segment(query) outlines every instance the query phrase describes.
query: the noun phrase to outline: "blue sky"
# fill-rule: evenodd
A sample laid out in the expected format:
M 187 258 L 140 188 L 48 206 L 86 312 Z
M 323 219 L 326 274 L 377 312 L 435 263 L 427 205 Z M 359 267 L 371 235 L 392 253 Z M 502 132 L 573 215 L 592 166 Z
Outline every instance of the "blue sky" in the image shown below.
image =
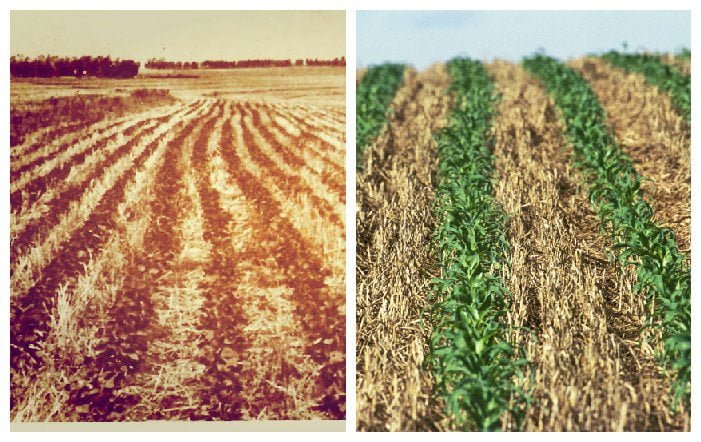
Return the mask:
M 360 67 L 387 61 L 406 62 L 422 69 L 437 61 L 445 61 L 458 55 L 484 60 L 497 58 L 517 61 L 542 47 L 548 55 L 564 59 L 577 57 L 591 52 L 600 53 L 612 49 L 622 49 L 622 42 L 627 41 L 629 50 L 646 49 L 656 51 L 673 52 L 690 47 L 690 13 L 686 11 L 357 11 L 357 62 Z

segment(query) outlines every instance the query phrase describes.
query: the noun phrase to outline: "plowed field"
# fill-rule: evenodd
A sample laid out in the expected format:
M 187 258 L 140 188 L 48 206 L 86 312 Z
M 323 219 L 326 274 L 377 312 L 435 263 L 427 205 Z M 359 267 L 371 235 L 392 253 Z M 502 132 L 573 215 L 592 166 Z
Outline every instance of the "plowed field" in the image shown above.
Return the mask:
M 11 148 L 11 420 L 16 421 L 134 421 L 155 420 L 345 419 L 345 281 L 344 274 L 345 174 L 345 114 L 336 104 L 311 104 L 288 97 L 274 98 L 274 90 L 263 99 L 214 98 L 202 95 L 132 106 L 117 114 L 106 111 L 97 118 L 52 119 L 49 124 L 21 131 L 22 119 L 13 119 L 23 139 Z M 12 106 L 13 115 L 21 115 L 27 104 L 18 100 Z M 342 91 L 342 73 L 333 82 Z M 13 99 L 29 88 L 24 83 Z

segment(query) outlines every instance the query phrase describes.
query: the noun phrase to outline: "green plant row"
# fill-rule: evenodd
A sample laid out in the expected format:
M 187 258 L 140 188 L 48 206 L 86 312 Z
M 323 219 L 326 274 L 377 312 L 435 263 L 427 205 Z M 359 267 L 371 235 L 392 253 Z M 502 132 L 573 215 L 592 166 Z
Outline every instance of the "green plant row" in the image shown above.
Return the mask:
M 642 74 L 645 78 L 647 82 L 658 87 L 670 96 L 674 105 L 684 118 L 689 122 L 691 117 L 691 81 L 689 76 L 683 74 L 673 67 L 663 63 L 660 56 L 649 54 L 624 54 L 614 51 L 603 54 L 602 58 L 612 65 L 623 69 L 630 72 L 634 72 Z
M 523 64 L 528 71 L 541 81 L 555 100 L 563 115 L 566 136 L 575 149 L 577 167 L 584 175 L 591 203 L 597 209 L 603 232 L 610 235 L 617 260 L 621 266 L 633 265 L 637 273 L 636 292 L 645 295 L 648 308 L 648 326 L 657 327 L 662 331 L 664 350 L 658 356 L 661 366 L 671 371 L 675 379 L 672 388 L 675 409 L 680 398 L 688 405 L 690 397 L 690 352 L 691 346 L 690 323 L 690 269 L 686 257 L 680 253 L 672 231 L 658 226 L 652 221 L 653 211 L 645 201 L 640 186 L 640 177 L 636 172 L 629 157 L 620 150 L 605 122 L 605 113 L 596 96 L 587 83 L 576 71 L 549 57 L 538 55 L 525 60 Z
M 684 48 L 676 54 L 675 57 L 676 58 L 680 60 L 690 60 L 691 58 L 691 53 L 690 49 L 686 48 Z
M 513 382 L 521 376 L 527 362 L 508 342 L 505 321 L 509 294 L 500 276 L 501 271 L 507 264 L 506 252 L 509 246 L 505 231 L 506 215 L 493 198 L 493 136 L 489 133 L 497 99 L 492 81 L 481 63 L 467 59 L 454 59 L 447 64 L 452 83 L 450 90 L 455 100 L 449 116 L 449 125 L 436 135 L 439 158 L 437 198 L 439 223 L 434 236 L 440 257 L 441 276 L 433 281 L 434 307 L 432 313 L 433 332 L 426 364 L 434 376 L 437 393 L 443 396 L 447 411 L 461 429 L 488 431 L 498 429 L 504 412 L 511 413 L 519 426 L 523 419 L 527 394 Z
M 357 89 L 356 96 L 356 164 L 359 169 L 363 151 L 380 132 L 386 122 L 390 104 L 403 81 L 403 77 L 406 66 L 402 64 L 387 64 L 369 67 Z

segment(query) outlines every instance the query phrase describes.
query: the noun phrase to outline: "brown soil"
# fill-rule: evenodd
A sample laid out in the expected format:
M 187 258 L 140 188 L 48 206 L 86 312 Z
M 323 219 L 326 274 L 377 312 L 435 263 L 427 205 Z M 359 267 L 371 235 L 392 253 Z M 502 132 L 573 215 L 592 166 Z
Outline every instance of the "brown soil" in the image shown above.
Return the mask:
M 294 290 L 294 298 L 297 303 L 295 310 L 308 336 L 305 351 L 321 368 L 317 385 L 322 402 L 316 408 L 332 419 L 345 419 L 345 362 L 330 364 L 325 363 L 332 352 L 343 352 L 345 343 L 345 324 L 338 315 L 338 306 L 327 300 L 329 294 L 324 281 L 330 275 L 314 250 L 299 234 L 288 220 L 277 215 L 283 210 L 270 193 L 254 176 L 246 171 L 234 149 L 230 131 L 224 131 L 222 148 L 229 172 L 233 175 L 247 200 L 255 202 L 251 223 L 254 235 L 248 243 L 252 245 L 243 252 L 244 261 L 261 261 L 272 256 L 284 280 L 271 282 L 272 287 L 281 284 Z M 292 191 L 296 191 L 295 181 L 280 175 L 275 165 L 256 148 L 252 134 L 245 123 L 240 126 L 247 149 L 269 176 L 278 176 Z M 295 376 L 295 367 L 284 367 L 289 376 Z M 279 394 L 270 390 L 270 398 L 273 402 Z M 244 114 L 243 109 L 238 105 L 237 112 Z M 258 282 L 265 287 L 265 278 Z
M 345 164 L 338 164 L 327 158 L 328 152 L 332 152 L 336 149 L 325 140 L 319 136 L 319 132 L 330 134 L 343 136 L 345 134 L 338 134 L 335 128 L 328 126 L 316 126 L 307 121 L 292 114 L 286 113 L 288 114 L 281 114 L 294 124 L 298 128 L 300 129 L 300 137 L 305 143 L 309 143 L 319 148 L 322 153 L 323 151 L 322 157 L 330 164 L 335 164 L 335 167 L 345 168 Z
M 45 100 L 16 103 L 12 105 L 11 114 L 11 147 L 22 143 L 25 135 L 38 129 L 55 125 L 66 122 L 77 122 L 84 124 L 98 121 L 104 118 L 119 116 L 155 106 L 165 105 L 174 103 L 175 99 L 168 94 L 164 95 L 160 94 L 155 95 L 142 93 L 125 96 L 91 95 L 81 95 L 52 98 Z M 50 140 L 56 136 L 56 132 L 46 135 L 43 140 Z
M 293 192 L 297 194 L 307 194 L 313 205 L 319 208 L 320 212 L 326 216 L 330 222 L 339 227 L 343 226 L 344 222 L 331 204 L 327 201 L 313 194 L 312 188 L 307 184 L 303 180 L 299 175 L 294 175 L 286 173 L 269 157 L 265 155 L 254 139 L 254 131 L 258 133 L 265 139 L 255 109 L 244 110 L 243 106 L 239 106 L 238 111 L 242 114 L 251 115 L 251 124 L 243 124 L 242 129 L 244 138 L 247 142 L 247 146 L 251 149 L 251 153 L 257 163 L 269 171 L 269 174 L 285 184 Z M 272 147 L 275 148 L 275 142 Z
M 117 121 L 95 131 L 80 131 L 92 125 L 81 123 L 69 124 L 46 134 L 51 136 L 50 141 L 65 135 L 80 134 L 84 136 L 77 138 L 73 138 L 68 141 L 57 146 L 50 152 L 40 156 L 18 167 L 12 167 L 11 174 L 12 181 L 17 178 L 26 171 L 33 168 L 42 163 L 52 159 L 61 152 L 69 148 L 72 144 L 76 144 L 93 136 L 95 132 L 99 134 L 104 133 L 119 126 L 123 126 L 122 122 Z M 29 154 L 34 154 L 47 143 L 35 143 L 30 145 L 20 153 L 14 153 L 10 156 L 12 160 L 17 160 Z M 58 143 L 50 143 L 55 146 Z
M 107 319 L 97 338 L 101 342 L 95 348 L 98 352 L 96 356 L 86 358 L 81 365 L 87 385 L 72 390 L 68 404 L 81 411 L 77 414 L 82 421 L 105 421 L 126 420 L 131 407 L 138 405 L 141 399 L 139 394 L 128 392 L 128 387 L 134 384 L 140 373 L 147 371 L 155 365 L 149 344 L 167 332 L 158 326 L 155 319 L 155 300 L 151 294 L 163 283 L 162 279 L 177 270 L 173 264 L 179 250 L 179 241 L 176 227 L 181 216 L 178 192 L 181 182 L 182 166 L 178 160 L 182 143 L 202 121 L 205 117 L 190 121 L 168 145 L 163 166 L 156 181 L 155 198 L 152 203 L 151 214 L 157 221 L 151 224 L 144 237 L 144 253 L 132 253 L 131 264 L 125 271 L 125 280 L 122 288 L 106 311 Z M 153 415 L 142 415 L 140 419 L 158 419 L 160 410 L 149 410 Z
M 300 152 L 305 146 L 299 138 L 287 139 L 285 143 L 278 141 L 271 131 L 265 125 L 261 124 L 260 114 L 268 112 L 261 106 L 254 106 L 251 111 L 252 121 L 266 141 L 276 152 L 282 156 L 289 165 L 298 170 L 300 170 L 307 166 Z M 341 168 L 340 174 L 319 174 L 318 176 L 321 182 L 328 186 L 336 198 L 345 199 L 345 184 L 344 175 Z M 333 168 L 334 164 L 327 160 L 324 162 L 325 170 Z M 273 121 L 271 126 L 279 127 Z
M 11 264 L 15 264 L 17 260 L 33 243 L 53 229 L 74 201 L 78 200 L 87 186 L 94 180 L 100 177 L 104 171 L 134 147 L 148 132 L 148 126 L 153 123 L 158 124 L 164 123 L 173 116 L 168 115 L 144 121 L 130 127 L 140 126 L 147 126 L 145 130 L 124 132 L 125 137 L 129 137 L 128 141 L 109 154 L 102 156 L 86 178 L 80 182 L 65 186 L 63 180 L 73 167 L 82 164 L 88 152 L 73 157 L 71 161 L 29 184 L 24 190 L 32 189 L 23 203 L 28 206 L 36 201 L 50 189 L 57 194 L 48 202 L 48 214 L 28 224 L 23 231 L 11 239 Z M 116 135 L 107 139 L 101 139 L 88 150 L 92 152 L 101 148 L 116 137 Z M 14 201 L 13 205 L 22 206 L 22 201 Z M 16 216 L 21 217 L 23 212 L 19 211 Z
M 322 172 L 321 180 L 330 187 L 335 189 L 338 197 L 345 203 L 345 175 L 344 171 L 345 165 L 334 162 L 324 155 L 318 152 L 314 149 L 308 149 L 309 153 L 314 157 L 319 159 L 324 164 L 324 169 Z M 315 145 L 320 145 L 324 148 L 329 148 L 327 144 L 321 140 L 306 128 L 297 136 L 289 132 L 282 126 L 272 118 L 272 126 L 287 138 L 284 144 L 289 155 L 294 155 L 294 150 L 303 148 L 305 146 Z M 272 111 L 271 115 L 283 115 L 278 111 Z
M 150 153 L 158 144 L 158 140 L 154 140 L 135 161 L 135 167 L 123 174 L 111 189 L 104 194 L 98 205 L 84 224 L 68 241 L 61 246 L 56 256 L 42 271 L 41 275 L 35 275 L 38 279 L 25 295 L 11 300 L 11 376 L 21 373 L 29 374 L 39 369 L 44 362 L 40 355 L 43 339 L 46 335 L 49 325 L 49 315 L 54 307 L 55 294 L 61 285 L 69 284 L 81 274 L 91 255 L 96 254 L 110 231 L 115 228 L 116 222 L 112 214 L 115 206 L 123 197 L 124 188 Z M 13 399 L 21 392 L 13 391 Z

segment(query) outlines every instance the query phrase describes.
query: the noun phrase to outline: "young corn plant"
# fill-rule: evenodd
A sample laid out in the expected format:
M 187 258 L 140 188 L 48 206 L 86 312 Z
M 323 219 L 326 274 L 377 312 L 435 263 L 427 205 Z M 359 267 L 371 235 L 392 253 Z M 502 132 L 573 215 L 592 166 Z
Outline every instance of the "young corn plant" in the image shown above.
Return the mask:
M 387 64 L 369 67 L 357 89 L 356 96 L 356 160 L 357 168 L 360 169 L 362 154 L 365 147 L 371 143 L 373 139 L 377 137 L 386 122 L 390 104 L 403 81 L 403 77 L 406 66 L 402 64 Z
M 454 97 L 454 104 L 449 117 L 449 125 L 436 135 L 439 152 L 439 161 L 437 199 L 439 219 L 435 240 L 440 255 L 441 277 L 434 280 L 433 291 L 436 302 L 432 312 L 433 330 L 427 364 L 434 376 L 437 392 L 442 395 L 448 412 L 460 429 L 489 431 L 498 429 L 505 413 L 510 413 L 519 427 L 531 398 L 516 379 L 522 379 L 526 361 L 523 350 L 517 350 L 509 344 L 505 318 L 509 294 L 500 276 L 500 270 L 506 266 L 506 253 L 509 246 L 505 232 L 506 216 L 493 197 L 492 185 L 493 163 L 493 138 L 489 133 L 496 100 L 492 81 L 481 63 L 467 59 L 454 59 L 447 64 L 452 80 L 450 91 Z
M 645 78 L 647 82 L 658 87 L 663 91 L 669 94 L 674 105 L 688 123 L 691 117 L 691 80 L 689 76 L 683 74 L 673 67 L 663 63 L 660 57 L 652 54 L 623 54 L 615 51 L 611 51 L 601 56 L 604 60 L 612 65 L 623 69 L 630 72 L 634 72 L 642 74 Z
M 660 365 L 671 374 L 674 380 L 672 385 L 673 409 L 682 401 L 688 406 L 690 399 L 691 342 L 690 269 L 688 259 L 679 251 L 672 230 L 655 225 L 652 219 L 653 211 L 644 199 L 640 186 L 640 179 L 629 158 L 616 144 L 610 128 L 605 124 L 605 113 L 595 94 L 579 74 L 556 60 L 541 54 L 524 60 L 524 67 L 542 83 L 555 100 L 562 113 L 567 138 L 574 148 L 577 168 L 583 173 L 590 201 L 597 211 L 601 222 L 602 232 L 611 238 L 617 262 L 621 266 L 633 265 L 637 273 L 635 291 L 645 296 L 648 314 L 646 327 L 656 327 L 661 331 L 664 350 L 657 355 Z

